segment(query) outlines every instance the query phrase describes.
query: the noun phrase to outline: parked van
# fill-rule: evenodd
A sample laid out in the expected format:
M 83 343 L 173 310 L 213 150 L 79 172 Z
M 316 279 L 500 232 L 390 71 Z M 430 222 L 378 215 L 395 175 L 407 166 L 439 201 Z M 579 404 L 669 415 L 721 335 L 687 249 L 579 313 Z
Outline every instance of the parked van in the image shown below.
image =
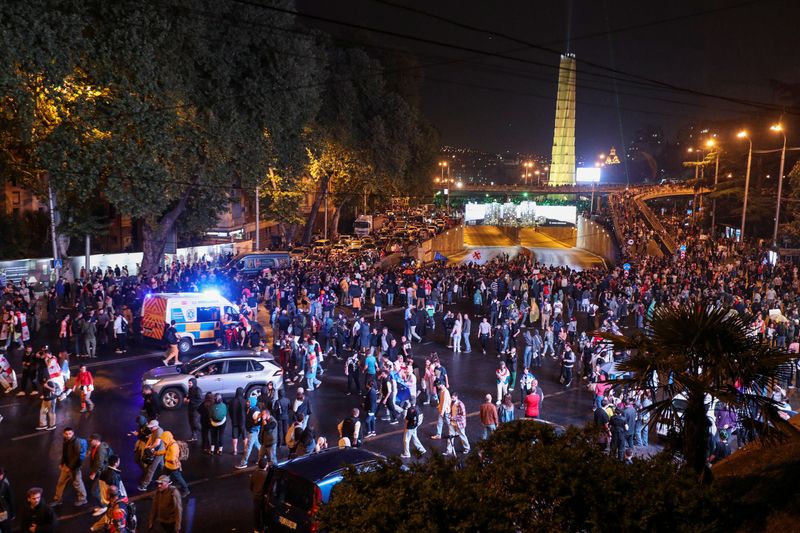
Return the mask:
M 181 354 L 186 354 L 195 346 L 214 344 L 222 335 L 221 321 L 225 314 L 230 315 L 232 319 L 237 320 L 239 311 L 238 307 L 214 291 L 206 291 L 201 293 L 163 293 L 147 294 L 142 304 L 142 333 L 144 337 L 159 341 L 163 339 L 165 328 L 173 320 L 177 321 L 175 326 L 179 339 L 178 347 Z
M 361 448 L 330 448 L 319 452 L 286 461 L 270 467 L 264 486 L 264 515 L 266 530 L 270 532 L 305 532 L 318 531 L 316 515 L 320 507 L 329 501 L 332 488 L 342 480 L 344 471 L 348 466 L 353 465 L 360 471 L 375 468 L 384 457 Z
M 254 277 L 258 275 L 266 268 L 275 269 L 289 267 L 291 264 L 291 258 L 289 252 L 283 251 L 264 251 L 260 252 L 252 252 L 238 255 L 232 259 L 226 268 L 229 269 L 234 269 L 243 276 L 248 277 Z

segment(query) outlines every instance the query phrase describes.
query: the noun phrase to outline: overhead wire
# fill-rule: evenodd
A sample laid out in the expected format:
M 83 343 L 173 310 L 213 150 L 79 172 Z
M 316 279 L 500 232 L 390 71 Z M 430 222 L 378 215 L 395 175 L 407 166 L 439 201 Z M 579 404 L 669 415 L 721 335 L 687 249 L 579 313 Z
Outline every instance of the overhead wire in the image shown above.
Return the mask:
M 765 109 L 775 109 L 774 105 L 756 101 L 731 97 L 685 87 L 634 73 L 630 73 L 620 69 L 611 67 L 589 60 L 575 57 L 575 62 L 581 64 L 612 73 L 618 76 L 623 76 L 646 83 L 693 95 L 721 100 L 743 105 Z M 482 28 L 414 7 L 395 3 L 389 0 L 369 0 L 372 2 L 393 7 L 397 9 L 414 13 L 464 29 L 490 35 L 524 45 L 533 49 L 561 56 L 561 52 L 555 49 L 487 28 Z M 235 2 L 257 4 L 249 0 L 230 0 Z M 351 24 L 339 21 L 333 23 Z M 367 29 L 365 26 L 359 29 Z

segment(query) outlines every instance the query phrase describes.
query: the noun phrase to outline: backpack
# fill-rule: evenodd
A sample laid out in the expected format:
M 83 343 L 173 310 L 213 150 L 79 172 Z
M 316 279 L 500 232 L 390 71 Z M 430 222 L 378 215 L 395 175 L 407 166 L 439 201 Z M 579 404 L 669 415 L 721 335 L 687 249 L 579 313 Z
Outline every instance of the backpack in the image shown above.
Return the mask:
M 408 418 L 407 417 L 407 421 L 408 425 L 407 424 L 408 429 L 414 429 L 418 427 L 419 421 L 419 416 L 418 412 L 414 409 L 413 414 L 413 415 Z
M 87 456 L 88 452 L 88 442 L 85 438 L 79 437 L 77 439 L 80 447 L 79 456 L 80 462 L 83 463 Z
M 293 424 L 290 428 L 286 435 L 285 440 L 287 447 L 291 450 L 295 449 L 298 443 L 297 434 L 298 430 L 302 430 L 302 428 L 298 425 Z
M 188 444 L 184 441 L 175 440 L 177 441 L 173 442 L 178 446 L 179 450 L 179 460 L 184 461 L 188 460 L 189 456 L 190 449 Z
M 127 531 L 134 533 L 138 527 L 138 518 L 136 514 L 136 506 L 134 502 L 130 501 L 117 501 L 117 507 L 121 508 L 125 507 L 125 527 Z

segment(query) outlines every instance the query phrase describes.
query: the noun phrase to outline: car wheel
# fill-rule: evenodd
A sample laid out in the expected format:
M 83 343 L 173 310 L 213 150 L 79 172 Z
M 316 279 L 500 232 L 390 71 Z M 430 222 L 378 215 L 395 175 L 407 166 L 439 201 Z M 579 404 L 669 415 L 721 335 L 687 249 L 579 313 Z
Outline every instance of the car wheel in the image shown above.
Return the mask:
M 184 393 L 180 389 L 172 387 L 165 390 L 161 395 L 161 403 L 164 408 L 168 410 L 173 410 L 182 406 L 184 397 Z
M 179 351 L 181 355 L 185 355 L 189 353 L 193 345 L 191 339 L 184 337 L 179 341 L 178 346 Z
M 250 385 L 246 390 L 245 396 L 249 399 L 248 400 L 251 398 L 255 398 L 257 400 L 260 394 L 261 389 L 261 385 Z

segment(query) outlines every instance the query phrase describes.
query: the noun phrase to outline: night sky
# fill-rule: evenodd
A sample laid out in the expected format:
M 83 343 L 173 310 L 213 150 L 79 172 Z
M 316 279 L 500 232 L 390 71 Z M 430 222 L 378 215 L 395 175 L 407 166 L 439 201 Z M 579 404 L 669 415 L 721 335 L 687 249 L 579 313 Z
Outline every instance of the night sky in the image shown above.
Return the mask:
M 498 1 L 477 0 L 413 1 L 389 0 L 460 22 L 560 50 L 566 50 L 568 30 L 572 36 L 570 48 L 578 60 L 576 152 L 590 160 L 611 146 L 622 147 L 641 125 L 662 125 L 669 139 L 681 125 L 696 119 L 739 119 L 746 126 L 752 107 L 672 90 L 655 89 L 621 79 L 615 85 L 614 74 L 581 64 L 581 59 L 696 91 L 772 104 L 779 103 L 769 80 L 800 83 L 800 2 L 793 0 L 674 0 L 657 2 L 637 0 L 573 0 L 570 18 L 569 2 L 556 0 Z M 455 26 L 371 0 L 298 0 L 299 11 L 395 32 L 516 57 L 545 65 L 522 63 L 306 20 L 302 22 L 350 40 L 405 50 L 414 55 L 426 68 L 414 72 L 424 75 L 422 107 L 432 123 L 439 129 L 443 143 L 497 152 L 506 150 L 549 154 L 552 137 L 558 54 L 526 48 L 524 44 Z

